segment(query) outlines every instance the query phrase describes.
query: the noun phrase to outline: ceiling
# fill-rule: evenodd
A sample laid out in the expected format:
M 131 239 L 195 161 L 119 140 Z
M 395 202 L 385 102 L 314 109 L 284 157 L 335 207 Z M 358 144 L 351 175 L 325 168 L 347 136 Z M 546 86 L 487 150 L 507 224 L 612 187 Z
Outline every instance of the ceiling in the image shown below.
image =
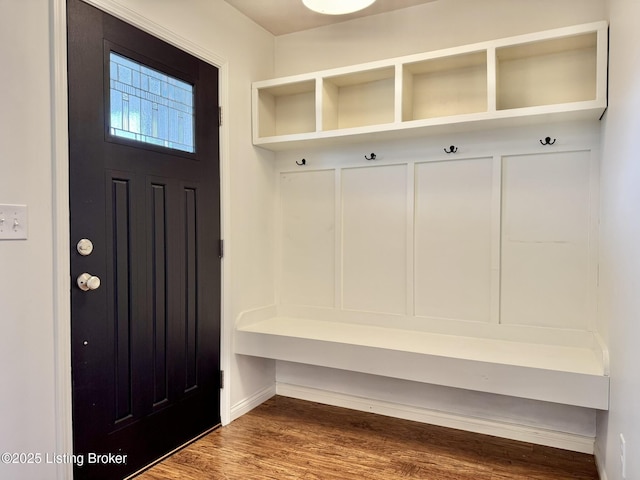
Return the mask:
M 405 8 L 431 2 L 437 0 L 378 0 L 371 6 L 355 13 L 344 15 L 325 15 L 316 13 L 309 10 L 303 5 L 302 0 L 224 0 L 229 4 L 273 34 L 280 35 L 327 25 L 357 18 Z

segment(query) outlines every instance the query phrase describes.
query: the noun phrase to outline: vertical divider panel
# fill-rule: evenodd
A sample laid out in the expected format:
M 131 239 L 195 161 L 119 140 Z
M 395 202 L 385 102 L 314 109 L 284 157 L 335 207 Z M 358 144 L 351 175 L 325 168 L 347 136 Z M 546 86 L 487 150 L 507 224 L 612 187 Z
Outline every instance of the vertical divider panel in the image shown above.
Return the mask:
M 406 281 L 407 287 L 406 291 L 407 297 L 406 315 L 415 316 L 415 209 L 416 197 L 415 174 L 416 164 L 413 162 L 408 164 L 407 169 L 407 212 L 406 216 L 407 224 L 407 230 L 406 237 L 407 241 L 406 266 L 407 279 Z
M 335 297 L 334 306 L 339 309 L 343 309 L 343 287 L 344 283 L 343 268 L 343 254 L 342 217 L 341 213 L 342 209 L 342 168 L 336 168 L 334 180 L 335 182 L 335 203 L 334 205 L 335 225 Z
M 275 172 L 276 177 L 277 193 L 275 209 L 275 234 L 276 238 L 275 247 L 275 277 L 274 295 L 276 305 L 282 305 L 282 288 L 284 275 L 283 274 L 283 252 L 284 230 L 282 208 L 283 210 L 283 197 L 282 178 L 283 172 Z
M 596 66 L 597 64 L 596 79 L 596 100 L 602 100 L 606 105 L 607 99 L 608 65 L 608 61 L 604 60 L 608 58 L 609 41 L 608 34 L 608 28 L 600 28 L 597 33 L 597 40 L 596 53 L 597 59 Z
M 497 83 L 497 72 L 496 51 L 495 47 L 490 47 L 486 50 L 487 56 L 487 112 L 496 112 L 497 108 L 497 91 L 499 87 Z
M 338 86 L 322 78 L 318 80 L 320 84 L 319 88 L 321 92 L 321 104 L 322 118 L 318 126 L 320 131 L 333 130 L 338 128 L 338 99 L 339 91 Z
M 409 121 L 413 119 L 414 112 L 413 105 L 413 75 L 408 72 L 407 73 L 403 67 L 402 70 L 402 114 L 401 121 Z
M 491 259 L 491 323 L 500 324 L 500 295 L 501 273 L 501 256 L 502 234 L 502 157 L 498 155 L 493 157 L 492 209 L 492 220 Z
M 325 118 L 323 91 L 323 82 L 321 77 L 317 77 L 315 80 L 315 112 L 316 116 L 315 121 L 315 132 L 321 132 L 324 128 L 324 116 Z
M 260 110 L 259 96 L 259 92 L 258 88 L 254 85 L 252 85 L 252 137 L 254 145 L 259 139 L 260 137 L 260 127 L 264 120 L 262 117 Z
M 590 209 L 588 233 L 588 248 L 589 252 L 588 267 L 588 283 L 589 287 L 587 312 L 590 312 L 587 327 L 590 331 L 597 332 L 598 330 L 596 323 L 596 313 L 598 310 L 598 284 L 599 262 L 599 251 L 600 191 L 599 187 L 600 177 L 600 169 L 599 156 L 596 149 L 589 152 L 590 156 L 590 176 L 589 195 Z
M 394 116 L 394 121 L 397 123 L 401 123 L 406 118 L 410 118 L 410 115 L 407 115 L 407 109 L 411 108 L 412 103 L 408 97 L 411 90 L 411 75 L 404 75 L 404 70 L 403 65 L 400 63 L 395 65 L 395 92 L 394 107 L 395 111 Z

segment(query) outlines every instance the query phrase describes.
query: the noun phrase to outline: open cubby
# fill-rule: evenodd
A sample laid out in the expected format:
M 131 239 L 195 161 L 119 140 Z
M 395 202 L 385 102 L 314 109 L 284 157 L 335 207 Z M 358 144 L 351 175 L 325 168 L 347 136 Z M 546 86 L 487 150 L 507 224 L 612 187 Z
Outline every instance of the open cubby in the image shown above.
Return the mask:
M 597 61 L 597 32 L 590 33 L 503 47 L 496 49 L 497 79 L 497 109 L 500 110 L 594 100 L 596 99 Z
M 536 122 L 599 119 L 606 107 L 608 25 L 602 21 L 418 54 L 253 83 L 254 144 L 274 150 L 308 146 L 323 146 L 340 138 L 342 142 L 421 136 L 433 133 L 445 133 L 462 128 L 496 128 Z
M 316 131 L 315 85 L 315 80 L 309 80 L 285 84 L 259 89 L 258 94 L 259 124 L 258 122 L 259 137 L 264 137 L 314 132 Z
M 487 55 L 485 50 L 477 52 L 408 63 L 403 66 L 403 99 L 402 120 L 407 121 L 487 111 Z
M 323 78 L 323 130 L 341 129 L 389 123 L 394 122 L 394 101 L 395 71 L 394 66 L 377 69 L 362 71 Z

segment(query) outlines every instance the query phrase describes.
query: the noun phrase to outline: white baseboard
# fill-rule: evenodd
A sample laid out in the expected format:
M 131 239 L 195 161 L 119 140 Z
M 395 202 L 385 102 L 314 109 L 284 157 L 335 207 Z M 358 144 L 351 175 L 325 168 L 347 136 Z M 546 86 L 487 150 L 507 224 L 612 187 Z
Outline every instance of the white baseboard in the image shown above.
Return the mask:
M 527 425 L 514 424 L 487 419 L 471 417 L 388 402 L 369 399 L 335 392 L 282 383 L 276 383 L 276 393 L 283 396 L 367 412 L 429 424 L 489 435 L 583 453 L 594 454 L 595 437 L 586 436 L 535 428 Z
M 601 454 L 600 449 L 596 446 L 594 450 L 595 461 L 600 480 L 608 480 L 608 477 L 605 468 L 603 457 Z
M 252 410 L 272 397 L 276 394 L 276 385 L 270 385 L 260 390 L 253 395 L 238 402 L 231 407 L 230 414 L 230 420 L 231 422 Z

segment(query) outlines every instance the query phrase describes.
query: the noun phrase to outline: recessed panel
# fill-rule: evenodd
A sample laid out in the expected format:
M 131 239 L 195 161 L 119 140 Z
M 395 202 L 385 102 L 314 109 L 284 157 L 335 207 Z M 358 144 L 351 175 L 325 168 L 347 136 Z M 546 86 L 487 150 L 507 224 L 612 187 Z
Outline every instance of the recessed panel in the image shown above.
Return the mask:
M 154 406 L 167 400 L 168 393 L 167 344 L 168 322 L 167 259 L 168 255 L 167 248 L 167 189 L 165 184 L 150 184 L 150 191 L 149 214 L 151 218 L 150 244 L 152 262 L 151 267 L 152 308 L 151 312 L 153 333 L 153 400 Z
M 130 229 L 132 212 L 130 185 L 129 179 L 112 179 L 111 190 L 112 214 L 112 228 L 113 236 L 112 240 L 114 277 L 113 283 L 114 299 L 114 348 L 115 356 L 114 360 L 115 388 L 115 421 L 122 420 L 132 415 L 132 368 L 131 333 L 134 307 L 131 298 L 132 278 L 134 274 L 132 270 L 131 259 Z
M 336 236 L 335 213 L 335 171 L 324 171 L 297 173 L 283 173 L 280 178 L 281 192 L 281 216 L 282 220 L 281 241 L 282 254 L 281 275 L 281 303 L 290 304 L 333 307 L 335 297 L 335 250 Z
M 589 318 L 588 306 L 590 219 L 590 152 L 569 152 L 537 155 L 511 156 L 503 158 L 502 260 L 501 291 L 501 322 L 507 324 L 530 325 L 575 329 L 587 329 Z
M 197 201 L 195 188 L 184 188 L 183 194 L 184 206 L 184 263 L 184 312 L 183 316 L 185 337 L 185 390 L 189 390 L 197 386 L 198 378 L 197 360 L 198 356 L 197 346 L 199 317 L 198 277 L 197 213 L 196 209 Z
M 343 297 L 344 309 L 402 314 L 406 312 L 407 284 L 406 280 L 407 248 L 407 165 L 386 166 L 345 169 L 342 174 Z
M 491 312 L 491 253 L 492 231 L 492 192 L 493 170 L 491 158 L 416 164 L 415 251 L 415 307 L 417 316 L 436 317 L 489 322 Z

